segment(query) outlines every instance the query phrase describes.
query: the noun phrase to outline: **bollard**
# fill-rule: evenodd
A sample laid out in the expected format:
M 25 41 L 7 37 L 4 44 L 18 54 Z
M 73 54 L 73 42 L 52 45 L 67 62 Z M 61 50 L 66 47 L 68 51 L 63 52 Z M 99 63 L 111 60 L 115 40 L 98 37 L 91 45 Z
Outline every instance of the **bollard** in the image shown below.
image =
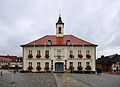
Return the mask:
M 112 72 L 112 66 L 110 64 L 110 75 Z
M 2 75 L 2 70 L 1 72 L 1 77 Z
M 16 73 L 15 69 L 14 71 L 14 75 Z
M 118 73 L 118 65 L 116 69 L 117 71 L 117 75 Z

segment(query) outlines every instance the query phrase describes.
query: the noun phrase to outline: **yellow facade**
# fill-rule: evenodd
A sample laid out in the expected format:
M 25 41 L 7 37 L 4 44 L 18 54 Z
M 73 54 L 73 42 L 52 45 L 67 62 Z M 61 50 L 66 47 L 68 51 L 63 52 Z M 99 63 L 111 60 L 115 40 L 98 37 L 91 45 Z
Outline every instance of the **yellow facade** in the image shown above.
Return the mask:
M 72 46 L 74 47 L 68 46 L 52 46 L 48 47 L 42 46 L 44 47 L 26 47 L 22 48 L 24 49 L 23 61 L 25 62 L 23 62 L 24 66 L 23 69 L 26 70 L 27 70 L 28 66 L 29 66 L 29 62 L 32 62 L 33 70 L 31 71 L 38 71 L 36 70 L 37 64 L 37 62 L 40 62 L 41 64 L 41 71 L 46 71 L 44 70 L 45 64 L 45 62 L 49 62 L 49 66 L 51 70 L 51 60 L 53 60 L 53 71 L 55 71 L 55 63 L 60 62 L 64 63 L 65 65 L 65 60 L 67 60 L 67 69 L 69 69 L 70 63 L 71 62 L 73 62 L 74 70 L 77 70 L 78 64 L 78 62 L 81 62 L 83 69 L 84 70 L 85 70 L 86 64 L 86 62 L 90 62 L 90 66 L 93 68 L 90 70 L 95 71 L 95 61 L 96 57 L 95 53 L 96 55 L 96 51 L 95 49 L 97 48 L 90 46 L 87 47 L 83 46 L 85 47 L 80 46 L 82 47 L 74 46 L 76 47 Z M 61 59 L 63 60 L 57 60 L 57 50 L 61 50 Z M 50 56 L 47 60 L 45 57 L 45 50 L 49 50 L 49 56 Z M 82 52 L 83 58 L 78 58 L 78 50 L 81 50 Z M 91 57 L 89 60 L 86 56 L 86 51 L 89 50 L 90 52 Z M 40 50 L 41 54 L 41 58 L 36 58 L 37 52 L 37 50 Z M 29 50 L 33 50 L 32 51 L 33 58 L 28 58 L 29 52 Z M 74 50 L 73 51 L 74 58 L 70 58 L 69 56 L 70 54 L 70 50 Z

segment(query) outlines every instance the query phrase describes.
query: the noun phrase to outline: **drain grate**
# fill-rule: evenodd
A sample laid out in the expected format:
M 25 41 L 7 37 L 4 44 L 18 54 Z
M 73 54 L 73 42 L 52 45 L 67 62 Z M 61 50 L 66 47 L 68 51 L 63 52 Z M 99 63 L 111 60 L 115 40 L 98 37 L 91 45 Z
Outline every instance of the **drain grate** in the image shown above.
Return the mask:
M 9 84 L 16 84 L 16 82 L 12 82 Z

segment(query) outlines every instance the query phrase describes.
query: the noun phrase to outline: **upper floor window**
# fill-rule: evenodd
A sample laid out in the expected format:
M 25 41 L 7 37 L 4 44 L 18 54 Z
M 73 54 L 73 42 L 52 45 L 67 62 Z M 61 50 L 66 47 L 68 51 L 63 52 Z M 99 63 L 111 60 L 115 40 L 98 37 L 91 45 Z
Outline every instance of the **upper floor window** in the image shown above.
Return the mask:
M 90 66 L 90 62 L 86 62 L 86 66 Z
M 45 54 L 48 54 L 49 56 L 49 50 L 47 50 L 46 49 Z
M 49 67 L 49 62 L 45 62 L 45 67 Z
M 70 54 L 74 55 L 73 54 L 73 50 L 70 50 Z
M 40 50 L 37 50 L 37 55 L 40 55 Z
M 48 45 L 52 45 L 52 41 L 50 40 L 48 40 Z
M 70 45 L 71 44 L 69 39 L 68 41 L 67 39 L 66 45 Z
M 29 50 L 29 55 L 32 55 L 32 50 Z
M 57 50 L 57 56 L 61 56 L 61 50 Z
M 73 66 L 73 62 L 70 62 L 70 66 Z
M 81 62 L 78 62 L 78 66 L 81 66 Z
M 90 53 L 90 51 L 88 49 L 86 52 L 86 55 L 89 55 Z
M 61 34 L 61 27 L 59 27 L 59 34 Z
M 40 67 L 40 62 L 37 62 L 37 66 Z
M 29 67 L 32 67 L 32 62 L 29 62 Z
M 82 54 L 81 50 L 78 50 L 78 55 L 81 55 Z

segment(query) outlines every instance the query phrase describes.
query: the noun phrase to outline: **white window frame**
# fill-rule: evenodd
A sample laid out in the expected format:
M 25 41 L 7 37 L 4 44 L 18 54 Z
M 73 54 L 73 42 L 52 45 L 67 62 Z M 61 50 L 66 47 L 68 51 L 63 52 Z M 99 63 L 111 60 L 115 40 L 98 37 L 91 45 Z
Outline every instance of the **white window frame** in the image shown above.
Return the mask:
M 37 50 L 37 55 L 40 55 L 41 54 L 40 50 Z
M 50 40 L 48 40 L 48 45 L 52 45 L 52 41 Z
M 90 62 L 86 62 L 86 66 L 90 66 Z
M 46 49 L 45 54 L 48 54 L 49 56 L 49 50 L 47 50 Z
M 82 62 L 78 62 L 78 66 L 82 66 Z
M 32 50 L 29 50 L 29 55 L 32 55 Z
M 73 62 L 70 62 L 70 66 L 73 66 Z
M 90 54 L 90 50 L 86 50 L 86 55 L 89 55 Z
M 41 65 L 41 63 L 39 62 L 37 62 L 37 66 L 40 67 Z
M 80 50 L 78 50 L 78 55 L 81 55 L 82 53 L 82 51 Z
M 45 67 L 49 67 L 49 62 L 45 62 Z
M 32 62 L 29 62 L 29 67 L 32 67 Z
M 57 56 L 61 56 L 61 50 L 57 50 Z
M 74 55 L 73 54 L 73 50 L 70 50 L 70 54 Z
M 70 45 L 71 43 L 71 41 L 69 40 L 67 40 L 66 45 Z

